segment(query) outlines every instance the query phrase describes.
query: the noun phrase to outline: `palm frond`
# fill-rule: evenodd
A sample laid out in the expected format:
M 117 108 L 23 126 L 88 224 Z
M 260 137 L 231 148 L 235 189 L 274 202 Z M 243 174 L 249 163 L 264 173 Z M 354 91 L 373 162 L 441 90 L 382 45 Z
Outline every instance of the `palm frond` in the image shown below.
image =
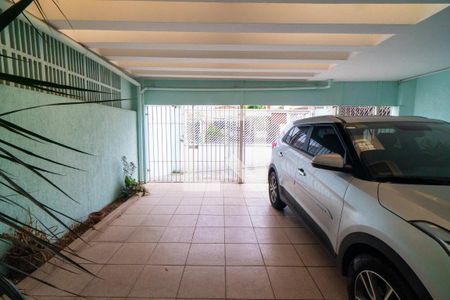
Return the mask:
M 83 91 L 104 94 L 110 94 L 109 92 L 105 92 L 96 90 L 83 88 L 62 84 L 55 83 L 53 82 L 34 79 L 22 76 L 15 75 L 2 72 L 0 72 L 0 80 L 3 80 L 16 83 L 18 84 L 30 86 L 38 88 L 42 87 L 47 88 L 51 88 L 67 90 L 79 91 Z
M 0 15 L 0 31 L 1 31 L 5 28 L 19 16 L 33 1 L 34 0 L 22 0 L 14 4 L 6 10 Z
M 74 231 L 61 220 L 45 205 L 40 201 L 36 199 L 36 198 L 26 191 L 11 179 L 7 176 L 6 176 L 2 170 L 0 170 L 0 177 L 1 177 L 8 183 L 2 182 L 0 182 L 0 184 L 14 191 L 28 199 L 34 204 L 65 228 L 76 236 L 78 236 Z
M 72 292 L 65 289 L 62 289 L 48 282 L 37 277 L 27 273 L 19 269 L 4 262 L 1 262 L 0 260 L 0 265 L 6 268 L 22 274 L 31 278 L 45 285 L 53 288 L 59 290 L 63 291 L 71 295 L 76 297 L 80 297 L 84 298 L 84 297 L 78 294 Z
M 34 110 L 34 109 L 46 107 L 61 106 L 85 105 L 88 104 L 96 104 L 114 102 L 132 101 L 136 99 L 132 98 L 125 98 L 123 99 L 115 99 L 103 100 L 91 102 L 79 102 L 81 101 L 75 102 L 65 102 L 46 104 L 28 107 L 2 113 L 0 114 L 0 118 L 1 117 L 19 112 L 30 110 Z
M 39 140 L 53 144 L 61 147 L 67 149 L 80 153 L 93 156 L 92 155 L 84 151 L 74 148 L 53 140 L 42 135 L 36 133 L 32 131 L 26 129 L 20 126 L 13 123 L 0 118 L 0 127 L 2 127 L 8 130 L 12 129 L 16 132 L 20 132 L 26 136 L 30 136 Z
M 28 150 L 8 142 L 2 139 L 0 139 L 0 144 L 3 144 L 15 149 L 30 156 L 49 162 L 53 164 L 61 166 L 79 171 L 87 172 L 85 170 L 69 165 L 50 159 L 40 155 L 34 153 Z

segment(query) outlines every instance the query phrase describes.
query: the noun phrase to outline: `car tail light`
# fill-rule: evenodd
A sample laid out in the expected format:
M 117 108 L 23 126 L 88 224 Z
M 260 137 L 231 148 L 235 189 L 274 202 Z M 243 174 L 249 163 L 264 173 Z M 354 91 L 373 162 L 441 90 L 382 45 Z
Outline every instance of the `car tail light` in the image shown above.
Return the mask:
M 272 149 L 276 147 L 277 146 L 277 142 L 275 141 L 273 142 L 272 143 Z

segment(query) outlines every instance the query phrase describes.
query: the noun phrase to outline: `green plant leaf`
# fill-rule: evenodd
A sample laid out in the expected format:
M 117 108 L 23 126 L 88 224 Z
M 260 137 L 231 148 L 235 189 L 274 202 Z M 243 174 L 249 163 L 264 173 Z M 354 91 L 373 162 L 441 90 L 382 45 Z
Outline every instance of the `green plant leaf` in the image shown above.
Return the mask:
M 2 148 L 0 146 L 0 151 L 6 153 L 10 156 L 12 160 L 28 169 L 28 170 L 32 172 L 52 186 L 63 194 L 70 199 L 79 204 L 79 202 L 77 201 L 49 179 L 41 173 L 38 169 L 33 166 L 27 164 L 21 160 L 11 154 Z
M 50 210 L 33 196 L 27 192 L 6 175 L 4 173 L 1 169 L 0 171 L 0 177 L 4 178 L 8 183 L 8 184 L 3 183 L 5 182 L 0 182 L 0 184 L 1 184 L 10 189 L 17 192 L 21 195 L 30 200 L 37 206 L 65 228 L 78 237 L 78 235 L 68 226 L 61 220 Z
M 47 142 L 76 152 L 88 155 L 93 155 L 84 151 L 71 147 L 55 141 L 44 136 L 31 131 L 13 123 L 0 118 L 0 127 L 4 127 L 4 128 L 9 130 L 9 128 L 22 133 L 26 135 L 26 136 L 30 136 L 39 140 Z
M 39 80 L 21 76 L 0 72 L 0 80 L 3 80 L 33 87 L 44 87 L 60 89 L 68 90 L 83 91 L 105 94 L 112 94 L 108 92 L 104 92 L 96 90 L 77 87 L 68 85 L 60 84 L 52 82 Z
M 61 248 L 46 241 L 31 233 L 24 229 L 24 227 L 31 227 L 26 224 L 10 217 L 0 212 L 0 222 L 18 231 L 27 236 L 31 239 L 37 243 L 41 245 L 50 251 L 55 255 L 61 258 L 65 261 L 90 274 L 96 276 L 81 265 L 62 253 L 63 252 Z M 34 230 L 40 231 L 39 230 L 34 228 Z
M 67 102 L 55 103 L 39 105 L 15 110 L 6 112 L 0 114 L 0 117 L 24 111 L 37 109 L 38 108 L 48 107 L 59 106 L 67 106 L 80 105 L 95 104 L 111 102 L 116 102 L 129 101 L 136 100 L 133 98 L 128 98 L 126 99 L 116 99 L 104 100 L 89 102 L 79 102 L 81 101 L 75 102 Z
M 86 172 L 86 171 L 79 168 L 75 167 L 65 164 L 59 162 L 36 154 L 32 152 L 13 144 L 8 142 L 1 139 L 0 138 L 0 143 L 4 144 L 26 154 L 43 160 L 58 165 L 72 169 L 79 171 L 81 171 Z
M 14 4 L 6 10 L 0 15 L 0 31 L 1 31 L 17 18 L 33 1 L 34 0 L 22 0 Z
M 43 284 L 58 290 L 63 291 L 71 295 L 84 298 L 84 297 L 80 295 L 58 287 L 57 286 L 50 283 L 37 277 L 23 271 L 19 269 L 4 262 L 0 261 L 0 264 L 8 269 L 13 270 L 19 273 L 29 277 Z

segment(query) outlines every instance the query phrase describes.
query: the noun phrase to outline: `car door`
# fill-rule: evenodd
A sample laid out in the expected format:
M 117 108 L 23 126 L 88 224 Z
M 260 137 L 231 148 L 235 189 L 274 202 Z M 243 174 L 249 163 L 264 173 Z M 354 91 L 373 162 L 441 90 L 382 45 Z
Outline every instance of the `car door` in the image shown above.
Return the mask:
M 296 175 L 296 184 L 298 189 L 304 193 L 308 200 L 304 202 L 309 206 L 306 209 L 317 224 L 325 233 L 333 246 L 335 245 L 339 228 L 339 224 L 344 203 L 344 195 L 353 177 L 348 173 L 328 170 L 316 168 L 312 166 L 311 162 L 314 156 L 322 154 L 337 153 L 346 158 L 346 151 L 341 139 L 333 125 L 316 125 L 312 129 L 308 143 L 308 147 L 307 151 L 309 155 L 307 163 L 302 163 Z
M 274 164 L 277 168 L 277 172 L 279 184 L 285 189 L 287 189 L 292 179 L 287 173 L 286 168 L 288 164 L 286 162 L 289 158 L 290 148 L 290 144 L 292 140 L 296 135 L 299 131 L 298 126 L 291 126 L 287 131 L 287 132 L 280 140 L 277 146 L 273 150 L 272 156 Z
M 308 137 L 310 130 L 311 126 L 299 126 L 299 131 L 296 135 L 292 140 L 289 148 L 285 153 L 285 169 L 286 173 L 289 178 L 289 183 L 286 184 L 286 189 L 289 193 L 302 207 L 305 206 L 302 202 L 305 200 L 304 195 L 304 191 L 300 191 L 296 185 L 297 174 L 299 170 L 309 163 L 309 158 L 306 152 L 308 145 Z

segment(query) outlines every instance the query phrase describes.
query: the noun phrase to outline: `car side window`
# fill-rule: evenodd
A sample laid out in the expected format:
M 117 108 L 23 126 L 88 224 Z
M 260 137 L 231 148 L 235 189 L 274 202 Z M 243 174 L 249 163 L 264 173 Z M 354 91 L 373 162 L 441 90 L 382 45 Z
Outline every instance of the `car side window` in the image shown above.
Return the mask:
M 295 148 L 301 150 L 306 151 L 307 147 L 307 141 L 309 129 L 310 127 L 308 126 L 298 127 L 298 131 L 296 135 L 293 139 L 291 145 Z
M 283 139 L 284 142 L 288 144 L 291 144 L 292 140 L 299 131 L 299 128 L 297 126 L 293 126 L 288 132 Z
M 343 157 L 345 157 L 345 151 L 339 138 L 335 130 L 332 126 L 315 126 L 310 137 L 309 144 L 307 152 L 314 156 L 321 154 L 326 154 L 335 153 L 339 154 Z

